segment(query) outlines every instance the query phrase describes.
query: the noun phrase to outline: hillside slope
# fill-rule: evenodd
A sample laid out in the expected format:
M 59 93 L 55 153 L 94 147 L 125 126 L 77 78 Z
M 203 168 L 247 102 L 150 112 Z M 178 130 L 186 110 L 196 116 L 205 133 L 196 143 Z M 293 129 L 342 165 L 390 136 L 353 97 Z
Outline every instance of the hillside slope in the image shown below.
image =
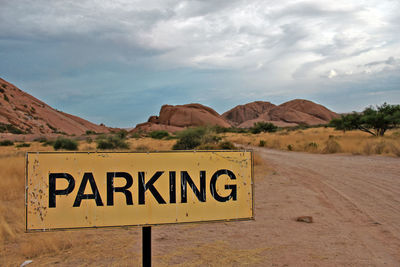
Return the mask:
M 81 118 L 57 110 L 16 87 L 12 84 L 0 78 L 0 128 L 1 132 L 20 133 L 28 133 L 45 135 L 47 134 L 60 133 L 80 135 L 85 133 L 86 131 L 105 132 L 109 132 L 109 128 L 103 125 L 97 125 Z

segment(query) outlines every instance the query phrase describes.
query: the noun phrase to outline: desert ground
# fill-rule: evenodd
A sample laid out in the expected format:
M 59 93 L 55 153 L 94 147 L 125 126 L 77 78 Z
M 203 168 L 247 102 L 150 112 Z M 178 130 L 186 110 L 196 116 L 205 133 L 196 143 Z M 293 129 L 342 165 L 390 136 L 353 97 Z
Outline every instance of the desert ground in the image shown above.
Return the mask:
M 269 148 L 250 146 L 256 152 L 255 173 L 255 221 L 183 224 L 152 227 L 153 266 L 400 266 L 400 164 L 399 157 L 375 155 L 371 156 L 344 154 L 317 154 L 275 150 Z M 28 266 L 141 266 L 141 227 L 60 231 L 40 233 L 24 233 L 24 150 L 14 151 L 10 148 L 3 148 L 1 163 L 1 187 L 4 192 L 0 197 L 0 266 L 18 266 L 26 260 L 33 260 Z M 313 223 L 295 221 L 298 216 L 313 216 Z M 174 141 L 166 141 L 166 149 Z M 33 146 L 30 150 L 46 149 Z

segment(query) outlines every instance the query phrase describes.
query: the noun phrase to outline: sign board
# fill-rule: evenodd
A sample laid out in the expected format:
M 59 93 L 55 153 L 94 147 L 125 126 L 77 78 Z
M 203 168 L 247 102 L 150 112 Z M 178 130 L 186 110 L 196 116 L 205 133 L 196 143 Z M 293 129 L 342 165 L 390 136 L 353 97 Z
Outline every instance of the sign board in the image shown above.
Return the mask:
M 135 153 L 63 152 L 28 152 L 26 158 L 26 231 L 40 231 L 56 229 L 141 225 L 149 225 L 190 222 L 236 220 L 253 219 L 254 206 L 253 195 L 253 163 L 251 151 L 186 151 L 174 152 Z

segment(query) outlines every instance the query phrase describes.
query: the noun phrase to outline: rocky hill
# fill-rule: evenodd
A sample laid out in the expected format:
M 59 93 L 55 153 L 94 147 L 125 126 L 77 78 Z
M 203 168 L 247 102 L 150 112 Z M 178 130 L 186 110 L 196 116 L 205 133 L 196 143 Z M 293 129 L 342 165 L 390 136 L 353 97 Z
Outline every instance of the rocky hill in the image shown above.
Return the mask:
M 239 105 L 226 112 L 222 114 L 222 117 L 229 121 L 232 125 L 237 126 L 247 121 L 256 119 L 262 114 L 266 112 L 268 112 L 273 108 L 277 106 L 269 102 L 260 101 L 256 101 L 243 105 Z
M 41 101 L 21 90 L 12 84 L 0 78 L 0 132 L 17 133 L 24 133 L 44 135 L 59 133 L 72 134 L 79 135 L 83 134 L 87 131 L 104 132 L 110 132 L 109 128 L 103 125 L 97 125 L 78 117 L 62 112 L 58 111 Z
M 147 122 L 137 125 L 133 132 L 141 131 L 148 132 L 156 130 L 165 130 L 171 132 L 176 132 L 191 126 L 216 125 L 224 127 L 229 127 L 250 128 L 257 122 L 269 122 L 279 127 L 291 127 L 299 125 L 312 125 L 327 124 L 332 119 L 339 116 L 325 107 L 308 100 L 296 99 L 277 106 L 269 102 L 261 101 L 252 102 L 244 105 L 239 105 L 220 115 L 211 108 L 198 104 L 177 105 L 177 106 L 166 105 L 162 106 L 159 116 L 151 116 Z
M 289 101 L 278 106 L 276 106 L 268 102 L 254 102 L 244 105 L 240 105 L 223 114 L 223 115 L 231 124 L 241 128 L 248 128 L 252 126 L 257 122 L 269 122 L 281 127 L 290 127 L 302 124 L 307 125 L 313 125 L 326 124 L 330 122 L 330 120 L 338 116 L 338 115 L 325 107 L 308 100 L 297 99 Z M 265 108 L 264 112 L 260 112 L 261 108 L 256 109 L 253 107 L 258 107 L 262 104 Z
M 134 132 L 141 131 L 147 132 L 157 130 L 165 130 L 171 132 L 175 132 L 184 129 L 185 127 L 196 126 L 217 125 L 223 127 L 231 127 L 230 123 L 229 123 L 221 116 L 217 112 L 210 108 L 206 106 L 199 104 L 188 104 L 184 105 L 178 105 L 174 106 L 170 105 L 163 105 L 160 111 L 159 116 L 151 116 L 146 123 L 138 124 L 135 129 L 131 130 Z

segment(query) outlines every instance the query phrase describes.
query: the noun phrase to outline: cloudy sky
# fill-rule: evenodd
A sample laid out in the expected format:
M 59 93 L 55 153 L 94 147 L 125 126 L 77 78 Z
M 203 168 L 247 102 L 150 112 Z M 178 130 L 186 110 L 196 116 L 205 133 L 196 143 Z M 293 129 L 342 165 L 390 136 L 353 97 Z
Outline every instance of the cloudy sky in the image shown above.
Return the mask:
M 222 113 L 236 105 L 258 100 L 268 101 L 278 104 L 297 98 L 305 98 L 324 105 L 337 112 L 346 112 L 385 102 L 400 104 L 400 0 L 337 0 L 333 1 L 313 0 L 248 1 L 242 0 L 115 0 L 111 1 L 73 0 L 0 0 L 0 76 L 20 88 L 60 110 L 77 115 L 94 122 L 116 127 L 131 127 L 158 113 L 162 104 L 203 103 Z

